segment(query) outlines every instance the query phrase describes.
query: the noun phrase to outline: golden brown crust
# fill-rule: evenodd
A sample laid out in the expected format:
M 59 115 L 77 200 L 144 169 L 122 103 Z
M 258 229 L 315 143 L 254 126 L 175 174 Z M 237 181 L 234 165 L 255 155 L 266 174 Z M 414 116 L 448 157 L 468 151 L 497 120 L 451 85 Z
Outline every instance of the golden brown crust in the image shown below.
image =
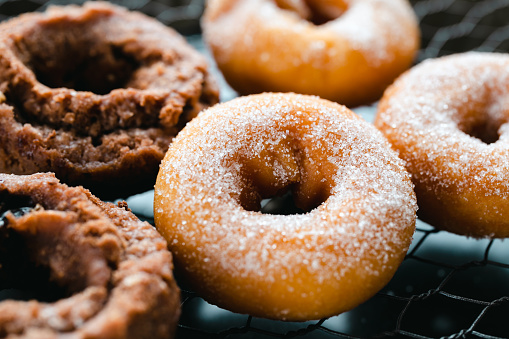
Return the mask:
M 509 59 L 506 55 L 485 53 L 465 53 L 424 62 L 401 77 L 388 89 L 380 103 L 375 124 L 385 135 L 404 161 L 414 183 L 418 201 L 420 218 L 438 228 L 459 234 L 475 237 L 509 237 L 509 231 L 509 161 L 508 132 L 509 112 L 508 108 Z
M 155 189 L 154 211 L 156 226 L 167 240 L 174 256 L 176 265 L 200 295 L 210 302 L 234 311 L 268 318 L 301 321 L 331 316 L 353 308 L 370 297 L 387 283 L 403 259 L 411 240 L 415 224 L 415 197 L 409 176 L 400 160 L 380 133 L 345 107 L 319 98 L 293 94 L 267 94 L 238 98 L 205 111 L 183 129 L 170 148 L 162 163 Z M 260 200 L 284 193 L 291 190 L 297 206 L 310 212 L 296 215 L 268 215 L 259 212 Z
M 0 251 L 7 254 L 0 264 L 0 276 L 10 278 L 1 280 L 2 288 L 39 289 L 46 298 L 53 292 L 57 294 L 45 302 L 34 300 L 27 301 L 7 300 L 0 302 L 0 333 L 9 338 L 55 338 L 65 334 L 77 338 L 168 338 L 174 333 L 180 312 L 179 291 L 172 274 L 172 258 L 166 247 L 166 242 L 149 223 L 139 221 L 124 204 L 115 205 L 101 201 L 82 188 L 72 188 L 62 184 L 51 174 L 37 174 L 26 176 L 0 174 L 0 204 L 2 215 L 0 230 Z M 22 215 L 16 214 L 19 207 L 28 208 Z
M 41 171 L 52 171 L 62 180 L 68 183 L 85 185 L 97 192 L 101 190 L 111 193 L 112 188 L 131 192 L 152 187 L 160 160 L 168 145 L 180 129 L 201 110 L 218 101 L 218 90 L 208 71 L 204 58 L 191 48 L 177 33 L 151 18 L 119 7 L 99 2 L 90 2 L 81 7 L 75 6 L 53 7 L 43 13 L 29 13 L 0 24 L 0 90 L 4 104 L 0 109 L 0 126 L 2 130 L 0 170 L 18 174 L 26 174 Z M 136 182 L 139 187 L 127 187 L 126 181 Z
M 377 0 L 327 1 L 239 0 L 209 0 L 202 22 L 205 40 L 211 49 L 218 65 L 230 85 L 241 94 L 267 92 L 294 92 L 317 95 L 350 106 L 355 106 L 375 101 L 382 95 L 383 91 L 397 76 L 411 65 L 419 45 L 419 32 L 416 17 L 406 0 L 383 1 Z M 306 20 L 319 20 L 311 18 L 306 19 L 307 13 L 322 15 L 337 12 L 329 22 L 315 24 Z

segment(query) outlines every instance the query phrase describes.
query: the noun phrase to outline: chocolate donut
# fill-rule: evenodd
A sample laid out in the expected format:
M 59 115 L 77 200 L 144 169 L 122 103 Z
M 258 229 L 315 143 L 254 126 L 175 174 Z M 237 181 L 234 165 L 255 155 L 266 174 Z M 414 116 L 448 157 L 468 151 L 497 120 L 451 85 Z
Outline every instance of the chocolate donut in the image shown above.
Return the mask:
M 0 93 L 0 137 L 0 172 L 24 174 L 46 171 L 55 172 L 57 177 L 68 184 L 83 185 L 99 194 L 108 193 L 118 196 L 149 188 L 155 181 L 159 164 L 173 138 L 182 127 L 200 111 L 218 101 L 218 90 L 208 71 L 204 58 L 187 44 L 180 35 L 157 21 L 142 14 L 105 3 L 90 2 L 81 7 L 75 6 L 52 7 L 44 13 L 29 13 L 0 24 Z
M 72 188 L 60 183 L 53 174 L 38 174 L 27 176 L 0 174 L 0 290 L 13 289 L 23 292 L 24 300 L 10 296 L 0 302 L 0 336 L 23 338 L 55 338 L 64 335 L 74 338 L 168 338 L 174 333 L 180 312 L 179 291 L 172 274 L 172 258 L 165 241 L 151 225 L 138 219 L 130 212 L 125 203 L 113 204 L 103 202 L 81 187 Z

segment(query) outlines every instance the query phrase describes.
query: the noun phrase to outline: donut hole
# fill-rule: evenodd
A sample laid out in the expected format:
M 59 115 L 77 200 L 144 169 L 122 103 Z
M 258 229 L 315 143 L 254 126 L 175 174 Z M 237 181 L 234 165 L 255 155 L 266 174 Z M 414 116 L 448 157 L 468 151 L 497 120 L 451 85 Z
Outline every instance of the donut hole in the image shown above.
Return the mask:
M 272 191 L 266 187 L 253 187 L 246 184 L 246 188 L 241 196 L 239 201 L 241 206 L 246 210 L 260 212 L 264 214 L 279 215 L 294 215 L 305 214 L 312 211 L 325 202 L 330 194 L 326 192 L 319 193 L 315 192 L 314 196 L 303 196 L 294 190 L 296 186 L 293 184 L 276 191 Z
M 79 91 L 87 91 L 101 95 L 106 94 L 117 88 L 124 88 L 132 77 L 135 70 L 139 68 L 139 64 L 130 56 L 123 51 L 121 47 L 108 43 L 98 34 L 89 33 L 85 27 L 48 27 L 43 26 L 41 30 L 24 37 L 23 43 L 18 45 L 16 52 L 19 57 L 34 74 L 39 82 L 51 88 L 67 88 Z
M 260 212 L 264 214 L 281 215 L 289 215 L 304 214 L 310 212 L 298 207 L 295 202 L 292 192 L 288 190 L 288 192 L 280 196 L 276 196 L 271 198 L 261 200 L 260 205 Z
M 499 130 L 503 122 L 490 119 L 484 119 L 486 120 L 477 121 L 461 125 L 459 127 L 461 131 L 475 138 L 480 140 L 486 144 L 490 144 L 494 143 L 498 141 L 500 136 L 499 134 Z
M 491 128 L 491 126 L 483 125 L 478 125 L 480 126 L 476 126 L 470 130 L 466 131 L 467 134 L 480 140 L 486 144 L 490 144 L 494 143 L 499 140 L 498 128 Z
M 282 9 L 292 11 L 304 19 L 315 25 L 322 25 L 339 17 L 347 10 L 347 4 L 343 1 L 339 1 L 323 0 L 319 1 L 313 0 L 275 0 L 278 7 Z
M 237 201 L 244 210 L 277 215 L 286 215 L 303 214 L 311 211 L 322 204 L 330 195 L 331 188 L 328 180 L 319 175 L 309 175 L 309 169 L 300 165 L 303 161 L 303 154 L 298 154 L 291 146 L 291 139 L 286 138 L 276 143 L 268 142 L 271 146 L 266 149 L 253 153 L 247 152 L 248 156 L 238 158 L 237 162 L 242 164 L 243 171 L 239 178 L 238 185 L 235 191 L 240 191 Z M 322 170 L 328 166 L 323 165 Z
M 40 265 L 29 257 L 30 247 L 23 238 L 23 236 L 8 226 L 7 214 L 11 213 L 16 217 L 20 217 L 28 213 L 34 209 L 35 205 L 29 198 L 22 196 L 9 195 L 7 199 L 6 194 L 0 194 L 0 288 L 0 300 L 38 300 L 44 302 L 51 302 L 67 297 L 67 292 L 50 279 L 50 271 L 48 267 Z

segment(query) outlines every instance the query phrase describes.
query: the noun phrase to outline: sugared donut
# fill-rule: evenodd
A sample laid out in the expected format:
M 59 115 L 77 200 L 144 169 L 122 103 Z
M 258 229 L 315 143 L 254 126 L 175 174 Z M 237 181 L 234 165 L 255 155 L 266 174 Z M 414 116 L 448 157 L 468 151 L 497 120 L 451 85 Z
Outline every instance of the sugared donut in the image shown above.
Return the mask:
M 153 19 L 139 13 L 101 2 L 91 2 L 81 6 L 50 7 L 45 13 L 29 13 L 0 24 L 0 103 L 5 103 L 0 108 L 0 172 L 27 174 L 43 171 L 55 172 L 60 179 L 72 185 L 83 185 L 97 193 L 116 192 L 117 197 L 152 187 L 161 161 L 172 139 L 182 127 L 202 109 L 218 101 L 217 87 L 210 77 L 205 60 L 174 31 Z
M 115 205 L 101 201 L 81 187 L 73 188 L 59 183 L 53 174 L 38 174 L 27 176 L 0 174 L 0 288 L 3 292 L 0 304 L 0 333 L 3 338 L 97 338 L 125 339 L 156 338 L 167 339 L 174 334 L 180 312 L 179 290 L 172 275 L 172 258 L 165 241 L 151 225 L 138 219 L 130 212 L 125 203 Z
M 380 104 L 375 123 L 399 152 L 412 176 L 418 201 L 420 218 L 439 228 L 460 234 L 476 237 L 509 237 L 509 55 L 466 53 L 425 62 L 410 71 L 399 79 L 387 90 Z
M 416 18 L 407 0 L 345 0 L 341 1 L 321 0 L 208 0 L 202 24 L 205 38 L 221 71 L 230 85 L 241 94 L 259 93 L 265 91 L 294 92 L 317 95 L 350 106 L 368 103 L 378 99 L 386 88 L 397 76 L 411 65 L 419 45 L 419 32 Z
M 176 266 L 195 290 L 208 301 L 233 311 L 268 318 L 298 321 L 322 318 L 353 308 L 373 295 L 387 283 L 403 259 L 414 232 L 416 206 L 410 178 L 401 161 L 381 134 L 373 127 L 343 106 L 315 97 L 292 94 L 263 94 L 239 98 L 206 110 L 182 130 L 164 158 L 155 187 L 155 225 L 167 241 L 175 259 Z M 259 213 L 261 200 L 291 190 L 296 205 L 308 212 L 304 214 L 276 215 Z

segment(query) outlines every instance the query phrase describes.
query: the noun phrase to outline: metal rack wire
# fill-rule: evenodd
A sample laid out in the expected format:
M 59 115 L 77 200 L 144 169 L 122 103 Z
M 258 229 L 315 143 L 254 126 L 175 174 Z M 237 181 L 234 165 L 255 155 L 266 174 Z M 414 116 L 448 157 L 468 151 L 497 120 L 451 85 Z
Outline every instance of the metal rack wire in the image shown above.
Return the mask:
M 370 300 L 351 311 L 335 317 L 307 323 L 282 323 L 232 314 L 209 305 L 191 292 L 186 292 L 183 303 L 184 313 L 179 330 L 180 337 L 225 338 L 291 338 L 301 336 L 308 338 L 366 338 L 371 337 L 434 338 L 440 337 L 455 338 L 508 338 L 509 326 L 506 320 L 509 309 L 509 287 L 507 283 L 509 276 L 509 250 L 501 240 L 475 240 L 438 231 L 424 224 L 419 224 L 414 243 L 405 260 L 393 279 L 385 288 Z
M 509 312 L 509 246 L 502 240 L 476 240 L 439 231 L 419 221 L 412 246 L 404 262 L 390 283 L 370 300 L 351 311 L 332 318 L 302 323 L 290 323 L 266 320 L 229 312 L 208 304 L 195 294 L 184 289 L 182 302 L 183 312 L 177 333 L 177 338 L 366 338 L 370 337 L 421 338 L 509 338 L 509 323 L 506 319 Z M 412 4 L 419 19 L 422 33 L 422 46 L 416 62 L 448 54 L 473 50 L 496 52 L 509 52 L 509 0 L 412 0 Z M 200 33 L 199 18 L 203 10 L 203 0 L 127 0 L 114 2 L 145 13 L 176 29 L 196 42 Z M 70 3 L 65 1 L 27 0 L 0 0 L 0 20 L 28 11 L 42 10 L 50 4 Z M 150 212 L 138 206 L 134 198 L 129 204 L 141 216 L 150 220 Z M 149 194 L 142 199 L 151 199 Z

